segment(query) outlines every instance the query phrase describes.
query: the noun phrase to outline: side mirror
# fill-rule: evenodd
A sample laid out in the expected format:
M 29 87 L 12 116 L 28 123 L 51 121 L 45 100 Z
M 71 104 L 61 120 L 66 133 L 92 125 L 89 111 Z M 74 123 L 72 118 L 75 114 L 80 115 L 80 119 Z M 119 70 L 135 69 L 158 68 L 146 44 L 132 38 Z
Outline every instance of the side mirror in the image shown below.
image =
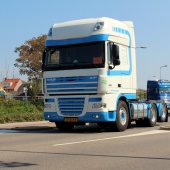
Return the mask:
M 116 65 L 120 65 L 120 60 L 118 59 L 114 59 L 113 61 L 113 65 L 116 66 Z
M 118 46 L 114 44 L 112 44 L 111 47 L 111 54 L 112 62 L 114 66 L 119 65 L 120 65 L 119 52 L 119 46 Z
M 110 64 L 111 64 L 113 65 L 109 67 L 109 69 L 113 69 L 115 66 L 120 65 L 119 52 L 119 46 L 112 43 L 110 43 Z

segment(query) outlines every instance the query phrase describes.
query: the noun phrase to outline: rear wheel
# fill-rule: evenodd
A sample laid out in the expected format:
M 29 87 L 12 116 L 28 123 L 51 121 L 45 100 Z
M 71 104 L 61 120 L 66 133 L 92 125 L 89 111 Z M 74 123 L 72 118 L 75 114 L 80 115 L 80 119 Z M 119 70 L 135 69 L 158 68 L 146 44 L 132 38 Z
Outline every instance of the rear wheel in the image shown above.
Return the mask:
M 129 111 L 126 103 L 125 102 L 120 100 L 118 104 L 117 112 L 116 117 L 116 124 L 115 122 L 116 130 L 119 131 L 123 131 L 127 129 L 129 122 Z
M 150 116 L 147 120 L 147 125 L 150 127 L 154 127 L 156 125 L 157 119 L 157 108 L 155 104 L 152 104 L 150 111 Z
M 159 122 L 165 122 L 167 117 L 168 112 L 167 109 L 166 104 L 163 103 L 162 106 L 161 110 L 161 114 L 159 118 Z

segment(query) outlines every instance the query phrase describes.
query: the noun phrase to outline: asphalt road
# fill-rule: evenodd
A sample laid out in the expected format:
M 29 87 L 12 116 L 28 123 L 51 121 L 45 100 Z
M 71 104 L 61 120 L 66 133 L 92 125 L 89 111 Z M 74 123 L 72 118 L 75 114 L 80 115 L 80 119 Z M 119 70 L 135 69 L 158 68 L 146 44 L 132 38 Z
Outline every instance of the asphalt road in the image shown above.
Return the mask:
M 23 170 L 27 169 L 44 170 L 54 170 L 52 169 L 61 170 L 145 170 L 170 170 L 170 130 L 160 130 L 160 124 L 158 124 L 153 128 L 141 128 L 133 126 L 124 132 L 117 132 L 101 131 L 97 126 L 77 127 L 70 133 L 59 132 L 54 126 L 48 123 L 29 125 L 19 127 L 5 128 L 0 127 L 0 169 L 19 169 Z M 170 123 L 163 123 L 167 125 L 170 125 Z

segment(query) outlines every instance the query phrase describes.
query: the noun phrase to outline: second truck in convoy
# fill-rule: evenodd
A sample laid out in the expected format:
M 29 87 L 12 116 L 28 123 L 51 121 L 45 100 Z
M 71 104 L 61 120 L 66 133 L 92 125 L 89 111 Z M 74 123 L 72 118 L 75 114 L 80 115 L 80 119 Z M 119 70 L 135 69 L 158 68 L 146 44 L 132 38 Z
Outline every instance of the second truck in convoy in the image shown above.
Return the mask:
M 58 128 L 62 130 L 71 130 L 76 124 L 96 123 L 100 126 L 105 127 L 113 127 L 119 131 L 124 131 L 133 120 L 139 125 L 155 126 L 157 121 L 167 121 L 167 108 L 165 103 L 160 101 L 138 101 L 136 96 L 136 67 L 135 44 L 134 27 L 132 22 L 125 21 L 125 22 L 103 17 L 104 18 L 95 18 L 78 20 L 55 24 L 50 28 L 47 39 L 45 44 L 46 48 L 43 57 L 43 64 L 44 100 L 45 104 L 44 113 L 45 119 L 55 123 Z
M 147 85 L 147 99 L 150 100 L 160 100 L 164 101 L 167 105 L 168 111 L 169 114 L 170 112 L 170 81 L 166 80 L 148 80 Z

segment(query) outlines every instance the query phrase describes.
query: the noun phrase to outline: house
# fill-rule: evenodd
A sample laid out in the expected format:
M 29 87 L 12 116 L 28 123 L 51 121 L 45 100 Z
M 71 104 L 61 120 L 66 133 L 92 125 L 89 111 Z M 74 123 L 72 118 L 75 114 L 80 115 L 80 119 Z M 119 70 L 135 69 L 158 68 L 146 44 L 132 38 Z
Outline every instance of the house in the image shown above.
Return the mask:
M 4 82 L 3 83 L 3 88 L 5 91 L 5 92 L 14 96 L 18 95 L 23 92 L 23 81 L 21 79 L 17 78 L 13 78 L 9 79 L 10 78 L 5 78 Z

